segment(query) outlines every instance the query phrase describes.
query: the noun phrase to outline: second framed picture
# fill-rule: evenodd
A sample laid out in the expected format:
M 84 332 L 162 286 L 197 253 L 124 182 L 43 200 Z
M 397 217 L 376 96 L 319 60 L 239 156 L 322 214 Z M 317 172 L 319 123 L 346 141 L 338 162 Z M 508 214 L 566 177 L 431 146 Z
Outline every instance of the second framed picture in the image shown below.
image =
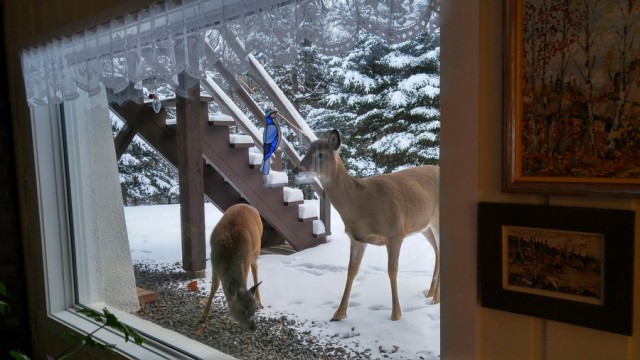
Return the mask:
M 632 334 L 634 211 L 620 210 L 496 203 L 480 203 L 478 210 L 478 254 L 480 298 L 481 306 L 502 310 L 628 335 Z

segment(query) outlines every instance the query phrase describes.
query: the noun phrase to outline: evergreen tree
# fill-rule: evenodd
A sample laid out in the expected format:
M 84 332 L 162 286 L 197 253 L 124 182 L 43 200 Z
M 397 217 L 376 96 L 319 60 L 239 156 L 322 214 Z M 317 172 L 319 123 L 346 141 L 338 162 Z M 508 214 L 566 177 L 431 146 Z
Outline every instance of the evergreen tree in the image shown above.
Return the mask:
M 344 137 L 341 155 L 347 167 L 354 176 L 368 176 L 423 164 L 439 164 L 440 123 L 439 98 L 439 32 L 430 33 L 426 31 L 416 38 L 398 45 L 390 45 L 380 38 L 362 31 L 361 38 L 354 48 L 344 55 L 332 57 L 324 56 L 316 46 L 306 41 L 298 45 L 296 61 L 290 65 L 275 65 L 270 57 L 257 54 L 258 59 L 318 136 L 334 128 L 339 129 Z M 175 203 L 179 201 L 177 171 L 148 145 L 137 136 L 118 163 L 125 205 L 160 203 Z M 248 76 L 242 76 L 243 82 L 259 105 L 265 109 L 273 106 L 257 84 Z M 301 153 L 305 152 L 296 133 L 281 119 L 283 134 Z M 155 89 L 161 98 L 173 97 L 165 85 Z M 113 115 L 114 136 L 122 125 Z M 253 119 L 260 129 L 263 119 Z M 209 111 L 218 112 L 217 106 L 212 104 Z M 286 160 L 283 164 L 287 172 L 291 166 Z M 241 105 L 244 112 L 252 119 L 253 115 Z M 170 112 L 169 117 L 175 117 L 175 112 Z
M 322 54 L 318 48 L 309 41 L 305 41 L 297 46 L 297 56 L 293 64 L 283 65 L 274 65 L 273 60 L 262 54 L 258 54 L 257 58 L 263 65 L 267 71 L 304 119 L 313 111 L 323 106 L 322 102 L 328 92 L 330 84 L 327 68 L 328 64 L 332 57 L 328 57 Z M 255 100 L 263 100 L 267 98 L 256 85 L 254 89 L 260 99 Z
M 176 169 L 150 146 L 136 135 L 125 152 L 118 161 L 118 167 L 124 205 L 170 204 L 179 202 L 178 174 Z M 112 130 L 115 136 L 123 126 L 121 121 L 112 113 Z
M 380 38 L 363 32 L 361 39 L 353 50 L 341 57 L 334 57 L 329 66 L 330 78 L 335 79 L 323 101 L 327 108 L 311 111 L 308 118 L 312 127 L 318 131 L 338 128 L 344 136 L 344 149 L 341 154 L 346 165 L 355 175 L 366 176 L 423 164 L 437 164 L 439 155 L 439 33 L 432 34 L 425 32 L 415 39 L 396 45 L 390 45 Z

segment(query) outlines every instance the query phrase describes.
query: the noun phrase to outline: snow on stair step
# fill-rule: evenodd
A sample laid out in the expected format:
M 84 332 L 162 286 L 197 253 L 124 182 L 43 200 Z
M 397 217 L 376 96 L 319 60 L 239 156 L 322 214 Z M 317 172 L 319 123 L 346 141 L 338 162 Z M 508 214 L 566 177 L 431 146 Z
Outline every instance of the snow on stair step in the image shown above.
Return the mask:
M 288 179 L 287 174 L 283 172 L 275 171 L 271 170 L 269 174 L 265 176 L 265 180 L 264 181 L 265 187 L 273 188 L 276 187 L 282 187 L 288 184 Z
M 247 148 L 252 147 L 255 145 L 252 137 L 248 135 L 231 134 L 229 139 L 231 147 L 238 148 Z
M 215 125 L 225 125 L 230 126 L 235 125 L 235 122 L 232 117 L 227 115 L 221 114 L 211 114 L 213 115 L 209 115 L 209 123 Z
M 249 151 L 249 164 L 250 168 L 260 167 L 262 163 L 262 153 L 254 152 Z
M 313 221 L 313 236 L 315 237 L 319 237 L 324 236 L 326 230 L 323 221 L 319 219 Z
M 300 204 L 299 207 L 299 220 L 302 222 L 308 222 L 313 221 L 318 219 L 318 212 L 317 207 L 311 204 Z
M 303 199 L 303 193 L 301 189 L 294 188 L 288 187 L 284 187 L 283 190 L 283 197 L 284 205 L 290 206 L 288 205 L 302 204 L 304 200 Z

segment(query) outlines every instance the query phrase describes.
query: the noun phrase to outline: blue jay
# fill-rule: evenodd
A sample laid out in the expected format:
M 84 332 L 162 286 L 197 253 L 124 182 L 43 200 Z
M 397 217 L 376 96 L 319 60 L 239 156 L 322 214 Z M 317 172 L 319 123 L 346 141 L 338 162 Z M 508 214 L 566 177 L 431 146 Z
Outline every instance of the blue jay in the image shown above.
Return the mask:
M 281 137 L 281 131 L 276 120 L 277 115 L 277 111 L 269 109 L 265 113 L 265 120 L 266 124 L 264 129 L 263 138 L 263 162 L 261 167 L 261 171 L 264 175 L 268 175 L 270 171 L 270 159 L 273 153 L 275 152 L 279 145 Z

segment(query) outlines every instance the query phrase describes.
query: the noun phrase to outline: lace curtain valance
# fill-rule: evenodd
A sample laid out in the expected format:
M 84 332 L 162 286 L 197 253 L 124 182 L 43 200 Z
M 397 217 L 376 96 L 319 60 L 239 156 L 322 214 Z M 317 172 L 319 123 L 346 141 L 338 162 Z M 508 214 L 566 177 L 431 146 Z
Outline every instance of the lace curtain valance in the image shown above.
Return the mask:
M 177 74 L 184 71 L 196 79 L 203 79 L 214 61 L 221 60 L 231 71 L 244 72 L 244 59 L 236 54 L 225 40 L 225 36 L 237 36 L 244 44 L 248 52 L 263 52 L 278 64 L 292 63 L 296 56 L 296 46 L 304 40 L 313 41 L 324 53 L 333 55 L 345 52 L 357 42 L 362 31 L 367 31 L 394 43 L 406 41 L 428 28 L 437 26 L 438 0 L 180 0 L 158 3 L 71 36 L 53 39 L 49 43 L 25 50 L 22 54 L 22 63 L 28 102 L 30 106 L 61 102 L 74 99 L 79 96 L 79 89 L 95 96 L 103 86 L 126 99 L 124 92 L 131 82 L 141 89 L 144 81 L 161 82 L 177 86 Z M 215 51 L 206 51 L 209 46 Z

